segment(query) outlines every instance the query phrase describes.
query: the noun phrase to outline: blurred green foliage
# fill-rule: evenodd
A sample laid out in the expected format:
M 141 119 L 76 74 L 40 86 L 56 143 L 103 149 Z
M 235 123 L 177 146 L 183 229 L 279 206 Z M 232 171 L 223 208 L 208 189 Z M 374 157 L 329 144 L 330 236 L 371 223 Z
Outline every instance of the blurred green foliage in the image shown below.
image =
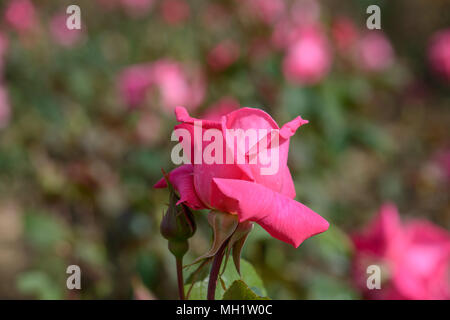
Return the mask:
M 300 114 L 311 122 L 291 139 L 289 163 L 297 191 L 297 200 L 312 208 L 330 222 L 330 230 L 308 240 L 297 249 L 272 238 L 257 225 L 251 233 L 242 254 L 254 267 L 244 261 L 242 266 L 247 285 L 258 295 L 279 299 L 360 299 L 350 280 L 352 246 L 348 234 L 366 223 L 384 201 L 394 201 L 406 217 L 424 217 L 446 228 L 450 228 L 449 182 L 436 174 L 435 154 L 449 147 L 450 99 L 448 86 L 432 76 L 426 65 L 426 45 L 431 33 L 448 25 L 448 4 L 443 1 L 381 1 L 383 29 L 392 41 L 396 54 L 396 64 L 382 73 L 367 73 L 348 66 L 343 57 L 335 56 L 331 72 L 320 84 L 300 87 L 286 81 L 281 71 L 282 54 L 271 50 L 263 60 L 255 60 L 248 54 L 252 38 L 270 38 L 271 28 L 240 14 L 238 1 L 217 1 L 230 13 L 229 20 L 206 27 L 201 21 L 209 1 L 188 1 L 190 16 L 183 24 L 168 25 L 159 12 L 162 1 L 156 1 L 150 12 L 134 18 L 120 8 L 107 9 L 96 1 L 78 1 L 86 29 L 85 40 L 75 47 L 62 47 L 53 41 L 47 29 L 51 16 L 65 9 L 71 1 L 34 1 L 39 18 L 39 26 L 32 37 L 8 31 L 10 44 L 4 67 L 4 82 L 8 89 L 12 108 L 12 119 L 0 133 L 0 297 L 49 299 L 138 298 L 137 290 L 143 286 L 148 297 L 161 299 L 176 298 L 175 264 L 159 231 L 159 225 L 168 201 L 167 190 L 153 190 L 152 186 L 161 176 L 161 169 L 171 170 L 169 136 L 175 122 L 173 115 L 159 107 L 157 101 L 148 101 L 146 106 L 162 125 L 156 129 L 156 138 L 150 141 L 140 139 L 136 128 L 146 109 L 129 111 L 117 91 L 117 75 L 125 67 L 166 57 L 203 68 L 207 77 L 206 99 L 194 114 L 198 115 L 223 96 L 234 96 L 242 105 L 265 109 L 281 124 Z M 242 53 L 237 62 L 223 72 L 214 72 L 207 67 L 206 58 L 211 47 L 224 38 L 233 38 L 239 45 Z M 322 2 L 320 6 L 324 26 L 329 27 L 334 16 L 347 15 L 361 29 L 365 27 L 365 7 L 371 1 Z M 198 232 L 190 241 L 191 250 L 184 260 L 189 263 L 209 249 L 211 234 L 204 212 L 197 212 Z M 68 291 L 65 286 L 67 265 L 78 264 L 82 271 L 82 291 Z M 239 277 L 230 262 L 223 278 L 228 288 Z M 205 281 L 193 288 L 192 297 L 205 298 Z M 3 1 L 0 5 L 1 14 L 9 1 Z M 217 297 L 224 294 L 219 284 Z

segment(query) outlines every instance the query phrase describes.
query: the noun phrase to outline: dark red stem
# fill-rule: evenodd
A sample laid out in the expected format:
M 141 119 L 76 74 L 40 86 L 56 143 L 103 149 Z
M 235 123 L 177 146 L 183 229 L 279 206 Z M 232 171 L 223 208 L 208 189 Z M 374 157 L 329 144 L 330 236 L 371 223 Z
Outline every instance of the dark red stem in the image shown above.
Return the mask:
M 227 247 L 228 241 L 229 240 L 225 241 L 224 242 L 215 255 L 214 258 L 211 269 L 209 279 L 207 295 L 207 300 L 215 300 L 215 293 L 217 282 L 218 277 L 220 270 L 220 269 L 224 255 L 225 249 Z
M 184 286 L 183 275 L 182 258 L 176 258 L 177 277 L 178 283 L 179 299 L 181 300 L 185 300 Z

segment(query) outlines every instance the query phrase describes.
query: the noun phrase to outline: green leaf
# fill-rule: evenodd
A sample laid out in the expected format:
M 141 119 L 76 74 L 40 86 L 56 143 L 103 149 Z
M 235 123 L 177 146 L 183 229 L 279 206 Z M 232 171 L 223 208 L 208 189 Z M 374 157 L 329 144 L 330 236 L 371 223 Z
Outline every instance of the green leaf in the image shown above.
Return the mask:
M 68 231 L 66 227 L 63 222 L 58 219 L 45 212 L 40 212 L 30 211 L 25 216 L 25 229 L 27 237 L 29 241 L 32 245 L 42 249 L 48 249 L 54 246 L 59 242 L 68 239 Z
M 38 299 L 51 300 L 62 299 L 63 295 L 60 287 L 50 276 L 43 272 L 38 270 L 23 273 L 18 277 L 17 282 L 17 286 L 19 291 L 24 294 L 32 296 Z
M 232 283 L 232 284 L 224 294 L 223 296 L 223 300 L 271 300 L 267 297 L 262 297 L 253 292 L 247 285 L 246 283 L 241 280 L 237 280 Z
M 243 280 L 249 288 L 261 296 L 267 295 L 261 279 L 251 264 L 245 260 L 241 258 L 241 277 L 238 273 L 234 265 L 235 264 L 228 263 L 221 277 L 223 285 L 225 286 L 225 291 L 222 285 L 220 279 L 217 283 L 215 297 L 217 300 L 222 298 L 224 293 L 232 284 L 235 280 Z M 194 283 L 193 287 L 189 296 L 189 300 L 202 300 L 206 299 L 209 276 Z M 190 284 L 186 284 L 185 289 L 186 293 L 189 290 Z

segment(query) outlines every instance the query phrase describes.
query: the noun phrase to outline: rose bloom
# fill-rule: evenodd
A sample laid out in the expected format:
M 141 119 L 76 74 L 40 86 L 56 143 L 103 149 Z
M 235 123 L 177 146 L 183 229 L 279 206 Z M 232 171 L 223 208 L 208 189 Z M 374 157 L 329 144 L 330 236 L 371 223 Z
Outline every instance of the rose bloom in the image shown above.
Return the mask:
M 362 68 L 368 71 L 381 71 L 386 69 L 391 66 L 394 60 L 394 52 L 390 42 L 383 32 L 379 31 L 369 31 L 363 35 L 359 41 L 358 45 L 358 62 Z
M 438 74 L 448 81 L 450 81 L 450 29 L 446 29 L 438 32 L 433 35 L 429 46 L 428 53 L 428 58 L 432 69 Z
M 37 24 L 35 8 L 33 4 L 30 0 L 12 0 L 6 8 L 5 15 L 5 21 L 13 28 L 19 32 L 29 31 Z
M 204 98 L 205 92 L 205 84 L 202 75 L 195 70 L 188 74 L 185 69 L 182 68 L 182 65 L 174 61 L 166 59 L 162 59 L 153 64 L 153 80 L 158 89 L 163 106 L 168 110 L 173 110 L 176 106 L 181 104 L 185 105 L 190 109 L 194 109 L 200 105 Z
M 82 35 L 82 30 L 84 30 L 84 26 L 80 29 L 71 29 L 73 30 L 68 29 L 66 24 L 67 18 L 67 14 L 61 13 L 56 15 L 51 19 L 50 26 L 50 31 L 54 41 L 62 46 L 67 47 L 73 47 L 81 41 Z
M 278 162 L 278 171 L 272 175 L 261 175 L 262 165 L 258 162 L 251 165 L 248 160 L 243 164 L 236 164 L 236 151 L 233 164 L 223 164 L 211 163 L 193 164 L 193 156 L 196 151 L 204 151 L 211 142 L 194 143 L 195 138 L 191 140 L 191 164 L 184 164 L 170 172 L 169 179 L 180 195 L 180 202 L 194 209 L 211 209 L 237 215 L 240 222 L 247 221 L 253 221 L 261 225 L 269 234 L 278 239 L 298 247 L 305 239 L 322 232 L 326 231 L 329 225 L 327 221 L 307 207 L 294 200 L 296 194 L 292 178 L 287 163 L 290 137 L 294 134 L 299 127 L 308 122 L 300 117 L 294 119 L 280 128 L 270 115 L 259 109 L 242 108 L 222 116 L 220 121 L 195 119 L 189 116 L 185 108 L 177 107 L 175 111 L 177 119 L 181 123 L 174 128 L 188 130 L 193 138 L 194 121 L 201 121 L 203 130 L 212 129 L 221 134 L 222 144 L 225 156 L 227 148 L 233 148 L 232 143 L 223 138 L 227 129 L 263 129 L 268 130 L 268 134 L 261 139 L 265 139 L 270 152 L 279 152 Z M 279 148 L 275 149 L 271 142 L 272 133 L 278 134 L 279 140 Z M 243 151 L 247 158 L 251 157 L 254 149 L 247 143 Z M 161 179 L 154 187 L 163 188 L 167 186 L 165 180 Z
M 283 71 L 287 79 L 293 82 L 301 84 L 313 84 L 319 82 L 329 71 L 331 63 L 331 56 L 329 47 L 325 37 L 317 28 L 303 28 L 299 32 L 296 40 L 291 43 L 287 49 L 287 53 L 283 61 Z
M 203 101 L 205 92 L 205 85 L 202 76 L 194 70 L 190 75 L 185 71 L 181 64 L 168 59 L 162 59 L 151 63 L 135 65 L 127 68 L 121 72 L 118 78 L 118 85 L 120 94 L 125 103 L 132 109 L 143 103 L 147 96 L 151 92 L 151 88 L 157 89 L 161 105 L 167 110 L 173 110 L 176 105 L 183 104 L 187 105 L 190 109 L 194 109 Z
M 221 71 L 227 68 L 231 65 L 238 59 L 239 55 L 239 48 L 237 44 L 233 41 L 229 40 L 226 40 L 221 42 L 210 51 L 207 58 L 208 63 L 214 71 Z
M 150 64 L 141 64 L 128 67 L 120 73 L 118 80 L 118 85 L 120 94 L 125 103 L 131 108 L 135 108 L 145 100 L 148 91 L 151 85 L 153 80 L 152 75 L 152 69 Z
M 184 0 L 164 0 L 161 5 L 161 10 L 162 16 L 167 23 L 172 25 L 179 24 L 185 21 L 189 18 L 190 12 L 188 3 Z
M 345 53 L 351 50 L 355 44 L 359 36 L 356 27 L 351 20 L 345 17 L 341 17 L 334 21 L 332 27 L 332 32 L 333 38 L 337 48 L 342 52 Z
M 450 258 L 450 233 L 424 220 L 413 220 L 407 223 L 401 223 L 396 207 L 390 204 L 386 204 L 381 209 L 377 216 L 366 229 L 352 237 L 355 248 L 355 254 L 353 264 L 354 279 L 366 298 L 377 299 L 450 299 L 450 292 L 448 274 Z M 382 281 L 380 289 L 369 290 L 366 285 L 368 275 L 366 269 L 368 265 L 380 265 Z

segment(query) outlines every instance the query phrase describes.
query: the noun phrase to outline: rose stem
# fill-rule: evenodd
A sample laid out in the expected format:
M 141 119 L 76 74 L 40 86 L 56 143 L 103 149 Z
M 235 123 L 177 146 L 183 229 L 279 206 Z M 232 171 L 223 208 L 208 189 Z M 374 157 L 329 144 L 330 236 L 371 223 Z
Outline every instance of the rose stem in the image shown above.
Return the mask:
M 210 273 L 208 287 L 207 296 L 207 300 L 215 300 L 215 293 L 217 281 L 218 276 L 222 262 L 224 254 L 224 251 L 227 246 L 228 242 L 228 240 L 223 243 L 215 255 L 214 258 Z
M 176 258 L 177 277 L 178 283 L 179 299 L 181 300 L 185 300 L 184 286 L 183 275 L 182 258 Z

